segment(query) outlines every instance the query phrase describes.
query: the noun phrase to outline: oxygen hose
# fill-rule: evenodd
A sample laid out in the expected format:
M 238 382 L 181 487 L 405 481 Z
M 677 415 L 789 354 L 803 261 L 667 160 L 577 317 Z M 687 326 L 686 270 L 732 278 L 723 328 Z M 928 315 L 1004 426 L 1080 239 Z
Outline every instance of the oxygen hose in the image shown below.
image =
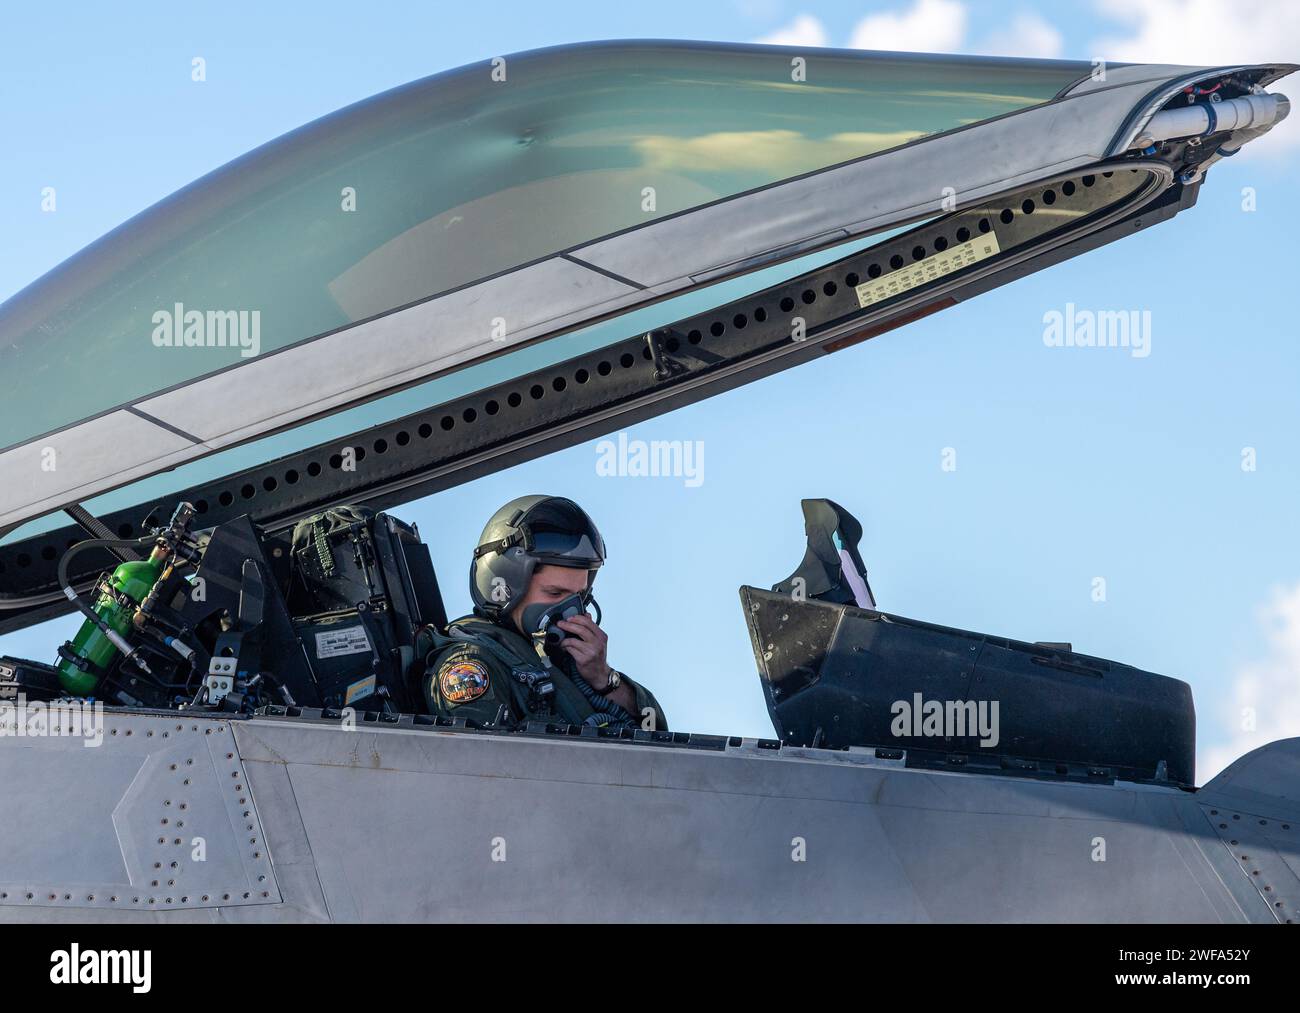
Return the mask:
M 138 649 L 130 645 L 116 630 L 112 629 L 96 611 L 78 595 L 72 586 L 68 571 L 73 558 L 84 551 L 93 548 L 125 547 L 132 548 L 143 547 L 157 542 L 157 536 L 147 536 L 136 539 L 106 538 L 84 540 L 70 547 L 59 560 L 57 578 L 64 594 L 103 634 L 116 648 L 146 672 L 151 671 L 139 654 Z

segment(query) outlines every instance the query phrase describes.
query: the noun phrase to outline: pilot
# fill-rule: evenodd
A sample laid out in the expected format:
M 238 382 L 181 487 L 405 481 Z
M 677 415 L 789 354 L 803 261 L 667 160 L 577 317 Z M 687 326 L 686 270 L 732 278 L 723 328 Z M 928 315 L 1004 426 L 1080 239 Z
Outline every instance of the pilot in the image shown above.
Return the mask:
M 474 612 L 450 624 L 445 635 L 427 627 L 416 646 L 425 660 L 421 686 L 427 710 L 442 716 L 471 718 L 482 724 L 513 726 L 529 720 L 667 731 L 665 716 L 653 694 L 608 664 L 606 634 L 585 610 L 593 602 L 591 591 L 597 570 L 605 561 L 604 542 L 592 521 L 578 505 L 567 498 L 530 495 L 506 503 L 488 522 L 473 555 L 469 580 Z M 565 635 L 556 643 L 556 627 Z

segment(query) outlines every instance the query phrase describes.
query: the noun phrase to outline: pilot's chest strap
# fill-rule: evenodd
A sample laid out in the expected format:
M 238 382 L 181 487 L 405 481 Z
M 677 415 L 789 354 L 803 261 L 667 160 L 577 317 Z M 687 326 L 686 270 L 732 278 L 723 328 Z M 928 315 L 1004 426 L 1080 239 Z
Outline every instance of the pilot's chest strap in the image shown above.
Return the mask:
M 456 644 L 471 644 L 488 652 L 508 666 L 514 679 L 529 691 L 528 711 L 553 710 L 555 688 L 551 670 L 545 665 L 540 657 L 528 658 L 522 657 L 490 634 L 453 624 L 445 636 L 430 628 L 426 628 L 433 646 L 427 657 L 448 646 Z

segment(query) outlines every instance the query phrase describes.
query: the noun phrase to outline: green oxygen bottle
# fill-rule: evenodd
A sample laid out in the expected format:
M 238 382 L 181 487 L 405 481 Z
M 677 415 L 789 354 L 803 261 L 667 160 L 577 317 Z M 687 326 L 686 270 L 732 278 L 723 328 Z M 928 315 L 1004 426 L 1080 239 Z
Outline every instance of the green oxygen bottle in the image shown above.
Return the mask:
M 163 546 L 158 546 L 147 559 L 123 562 L 113 572 L 110 578 L 99 586 L 100 594 L 92 609 L 106 626 L 124 639 L 130 630 L 135 610 L 150 592 L 165 567 L 169 551 Z M 79 696 L 88 696 L 94 693 L 102 676 L 120 650 L 96 623 L 87 618 L 72 641 L 60 651 L 62 659 L 58 666 L 60 683 L 68 693 Z

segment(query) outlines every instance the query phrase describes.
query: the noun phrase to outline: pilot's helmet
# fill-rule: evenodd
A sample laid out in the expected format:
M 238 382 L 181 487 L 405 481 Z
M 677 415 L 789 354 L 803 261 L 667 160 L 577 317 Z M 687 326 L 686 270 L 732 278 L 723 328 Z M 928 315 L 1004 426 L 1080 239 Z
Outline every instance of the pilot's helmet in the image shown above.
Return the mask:
M 605 545 L 597 528 L 582 508 L 567 498 L 532 494 L 512 500 L 497 511 L 485 526 L 471 564 L 470 589 L 476 612 L 497 621 L 505 617 L 526 592 L 534 570 L 540 565 L 556 565 L 589 570 L 588 593 L 594 580 L 595 572 L 605 561 Z

